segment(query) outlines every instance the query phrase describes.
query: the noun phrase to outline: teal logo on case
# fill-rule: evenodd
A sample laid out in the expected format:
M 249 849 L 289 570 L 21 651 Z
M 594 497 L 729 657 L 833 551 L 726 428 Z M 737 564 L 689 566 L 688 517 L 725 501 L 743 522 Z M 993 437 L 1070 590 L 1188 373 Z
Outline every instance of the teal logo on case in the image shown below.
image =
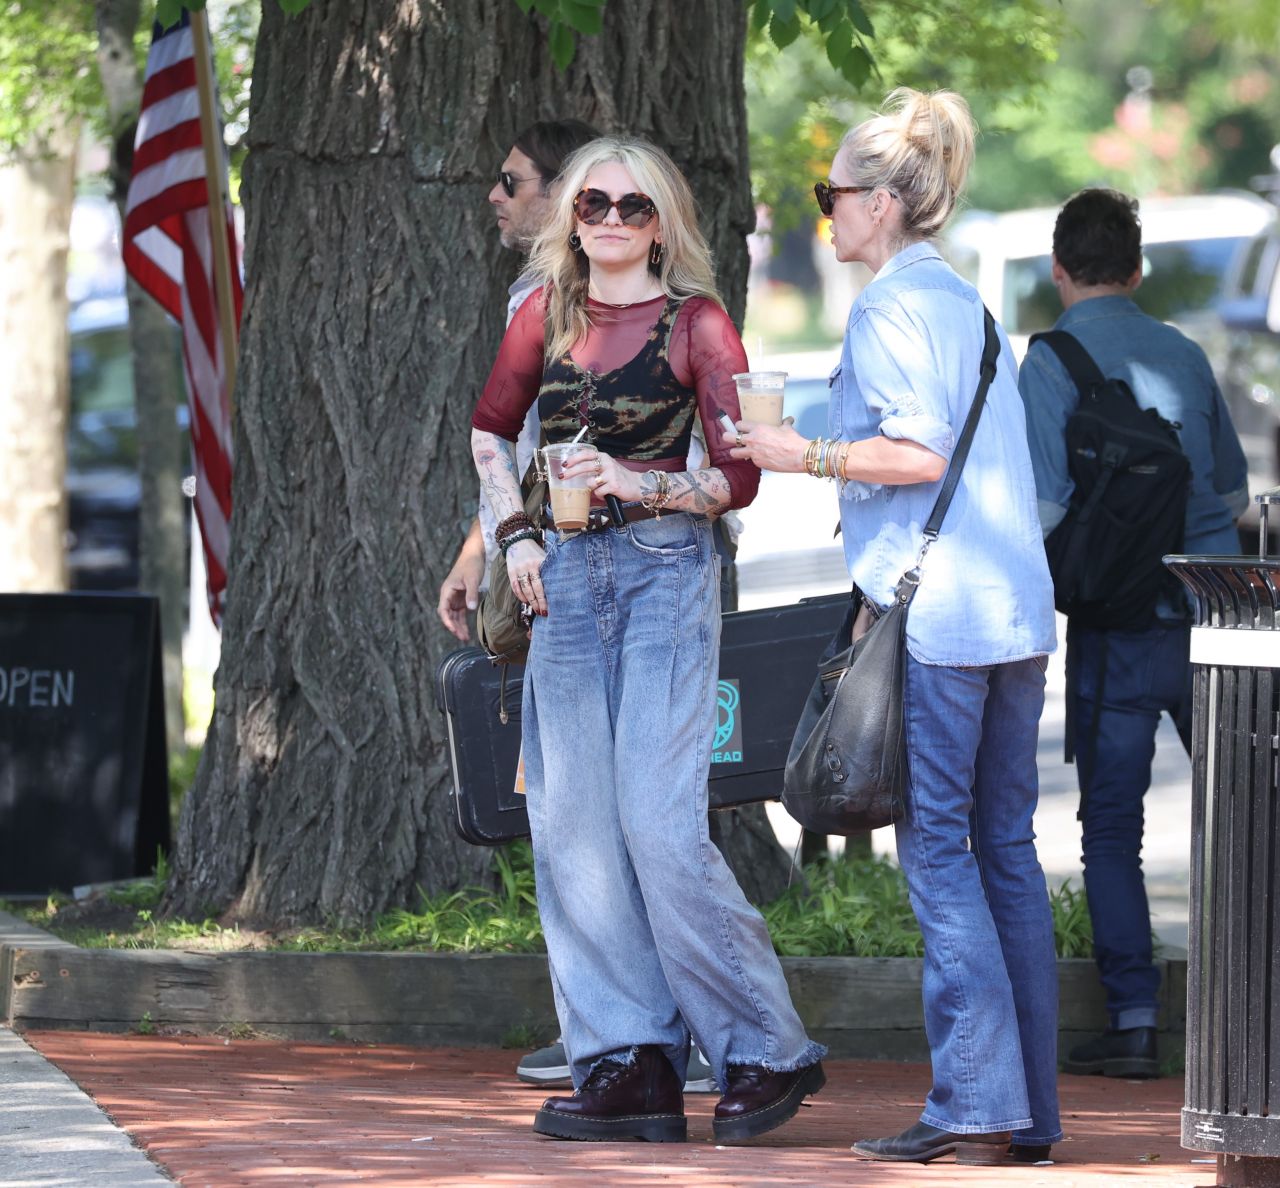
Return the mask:
M 717 719 L 711 758 L 711 763 L 741 763 L 743 759 L 739 684 L 737 680 L 719 680 L 717 691 Z

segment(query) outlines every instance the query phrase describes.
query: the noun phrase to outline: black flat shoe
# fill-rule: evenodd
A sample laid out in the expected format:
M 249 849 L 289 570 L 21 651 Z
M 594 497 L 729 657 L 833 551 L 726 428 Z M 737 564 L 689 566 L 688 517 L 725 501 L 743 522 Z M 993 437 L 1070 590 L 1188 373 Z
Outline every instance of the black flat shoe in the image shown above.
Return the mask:
M 1008 1152 L 1011 1159 L 1014 1163 L 1033 1164 L 1051 1162 L 1051 1152 L 1052 1148 L 1050 1144 L 1040 1144 L 1036 1145 L 1011 1143 Z
M 918 1122 L 896 1136 L 880 1139 L 862 1140 L 853 1144 L 852 1151 L 863 1158 L 881 1161 L 926 1163 L 954 1151 L 957 1163 L 990 1165 L 1004 1162 L 1010 1143 L 1010 1131 L 973 1134 L 958 1134 L 942 1130 L 923 1122 Z

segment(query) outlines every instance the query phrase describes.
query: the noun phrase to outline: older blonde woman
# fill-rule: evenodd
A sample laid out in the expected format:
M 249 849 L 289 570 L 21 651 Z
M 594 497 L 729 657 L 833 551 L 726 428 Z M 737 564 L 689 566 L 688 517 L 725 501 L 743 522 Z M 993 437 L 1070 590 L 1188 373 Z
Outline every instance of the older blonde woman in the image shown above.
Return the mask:
M 924 1010 L 935 1079 L 919 1122 L 897 1136 L 859 1141 L 853 1150 L 870 1159 L 925 1162 L 954 1151 L 959 1161 L 996 1161 L 1012 1141 L 1014 1158 L 1034 1162 L 1061 1137 L 1056 1090 L 1057 983 L 1052 920 L 1031 824 L 1037 801 L 1036 735 L 1044 696 L 1044 662 L 1055 645 L 1052 589 L 1039 530 L 1035 488 L 1014 359 L 1003 337 L 998 365 L 941 535 L 929 548 L 909 617 L 904 715 L 909 775 L 905 818 L 896 825 L 897 850 L 925 942 Z M 838 478 L 844 546 L 852 579 L 871 606 L 888 607 L 898 578 L 921 556 L 926 524 L 977 387 L 985 334 L 983 305 L 975 290 L 942 260 L 933 242 L 952 212 L 972 162 L 975 130 L 965 100 L 953 93 L 903 90 L 892 94 L 884 112 L 851 130 L 835 156 L 829 178 L 815 187 L 840 262 L 864 262 L 875 274 L 850 311 L 840 366 L 832 378 L 829 438 L 814 447 L 792 429 L 741 424 L 742 446 L 732 454 L 770 469 Z
M 715 433 L 706 468 L 687 469 L 694 415 L 710 426 L 719 412 L 740 416 L 732 375 L 747 365 L 741 342 L 716 293 L 710 259 L 687 183 L 666 155 L 646 142 L 604 138 L 581 149 L 566 163 L 557 210 L 535 245 L 530 267 L 544 283 L 515 317 L 473 418 L 473 451 L 516 593 L 537 611 L 524 687 L 523 734 L 538 895 L 560 1022 L 577 1091 L 543 1103 L 533 1129 L 559 1138 L 682 1141 L 687 1133 L 681 1093 L 691 1030 L 724 1092 L 714 1114 L 720 1141 L 753 1137 L 784 1123 L 824 1082 L 821 1047 L 808 1040 L 763 924 L 708 837 L 706 784 L 714 726 L 719 634 L 718 576 L 709 517 L 752 501 L 760 477 L 754 464 L 732 460 Z M 596 504 L 585 532 L 561 532 L 549 518 L 540 544 L 524 521 L 512 445 L 534 400 L 549 441 L 567 442 L 583 431 L 600 452 L 567 468 L 590 474 Z M 602 501 L 609 495 L 620 501 L 624 523 L 616 527 Z

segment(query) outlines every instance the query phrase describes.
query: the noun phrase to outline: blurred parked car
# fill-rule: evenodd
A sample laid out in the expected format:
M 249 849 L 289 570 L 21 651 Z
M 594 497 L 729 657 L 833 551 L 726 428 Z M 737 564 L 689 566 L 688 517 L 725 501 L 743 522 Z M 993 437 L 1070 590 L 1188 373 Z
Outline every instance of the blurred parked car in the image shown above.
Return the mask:
M 132 358 L 129 338 L 127 302 L 123 296 L 93 298 L 79 303 L 69 316 L 71 401 L 67 438 L 68 562 L 73 590 L 136 590 L 139 580 L 139 512 L 141 499 Z M 187 441 L 188 409 L 180 394 L 175 398 L 175 428 Z M 178 331 L 174 326 L 174 351 L 180 351 Z
M 1273 224 L 1250 242 L 1227 279 L 1224 296 L 1218 307 L 1221 322 L 1220 339 L 1212 354 L 1219 363 L 1221 378 L 1238 430 L 1254 444 L 1250 454 L 1251 469 L 1267 476 L 1258 489 L 1280 485 L 1280 230 Z M 1267 461 L 1255 465 L 1254 454 Z
M 1231 326 L 1230 318 L 1258 317 L 1258 294 L 1268 262 L 1275 265 L 1276 207 L 1247 192 L 1142 200 L 1143 280 L 1133 299 L 1145 312 L 1179 327 L 1203 347 L 1216 374 L 1248 460 L 1252 493 L 1280 482 L 1280 406 L 1265 393 L 1280 389 L 1274 336 Z M 1032 334 L 1050 328 L 1062 310 L 1051 276 L 1051 247 L 1056 208 L 995 213 L 971 212 L 959 219 L 947 235 L 945 252 L 955 268 L 977 286 L 987 305 L 1004 326 L 1019 360 Z M 1257 517 L 1252 507 L 1243 523 L 1247 538 Z
M 1250 194 L 1218 194 L 1202 196 L 1143 200 L 1140 207 L 1143 239 L 1143 282 L 1133 298 L 1149 315 L 1181 325 L 1215 313 L 1224 296 L 1229 273 L 1256 237 L 1275 224 L 1275 207 Z M 1051 249 L 1056 207 L 1002 213 L 970 212 L 960 218 L 947 233 L 945 249 L 951 265 L 977 287 L 988 307 L 1004 327 L 1020 359 L 1031 334 L 1050 328 L 1063 310 L 1051 277 Z

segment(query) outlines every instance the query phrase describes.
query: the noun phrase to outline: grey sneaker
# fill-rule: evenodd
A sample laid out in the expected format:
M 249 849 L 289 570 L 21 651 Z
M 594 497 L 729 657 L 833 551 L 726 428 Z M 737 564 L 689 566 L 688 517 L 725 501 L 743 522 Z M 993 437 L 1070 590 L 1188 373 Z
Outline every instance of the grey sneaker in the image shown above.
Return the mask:
M 694 1045 L 691 1049 L 686 1072 L 686 1079 L 683 1089 L 684 1093 L 712 1093 L 718 1091 L 711 1069 L 700 1050 Z
M 516 1076 L 521 1081 L 530 1084 L 540 1086 L 571 1084 L 571 1074 L 562 1040 L 558 1038 L 554 1043 L 528 1054 L 521 1059 L 516 1068 Z
M 571 1084 L 571 1075 L 562 1041 L 558 1038 L 554 1043 L 530 1053 L 521 1059 L 516 1069 L 517 1078 L 528 1084 L 539 1086 Z M 710 1068 L 702 1054 L 696 1046 L 691 1048 L 683 1091 L 689 1093 L 711 1093 L 718 1091 Z

